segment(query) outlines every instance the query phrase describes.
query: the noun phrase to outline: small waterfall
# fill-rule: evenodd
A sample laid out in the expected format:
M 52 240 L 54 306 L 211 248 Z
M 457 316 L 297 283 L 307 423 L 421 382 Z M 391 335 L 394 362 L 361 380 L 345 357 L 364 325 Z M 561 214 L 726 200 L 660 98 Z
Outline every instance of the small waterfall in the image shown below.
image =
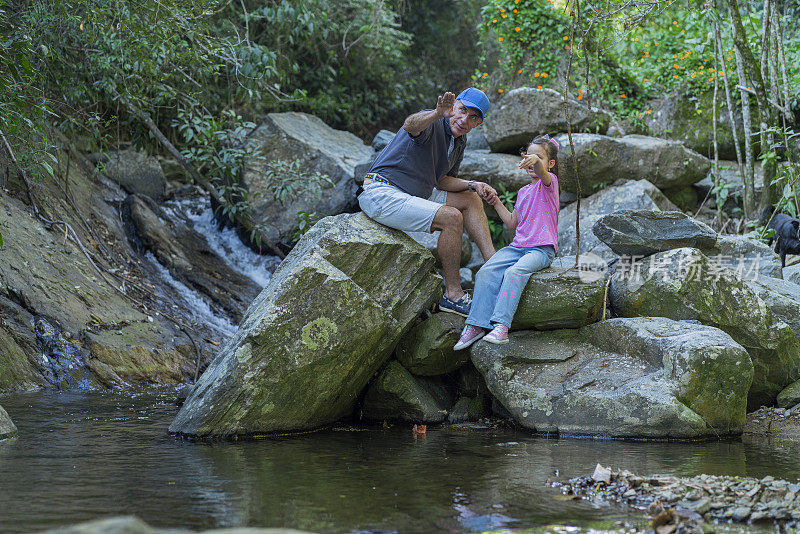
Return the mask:
M 186 305 L 185 310 L 190 317 L 197 323 L 206 325 L 215 329 L 221 333 L 227 338 L 235 334 L 237 330 L 237 326 L 230 322 L 229 318 L 215 314 L 207 302 L 201 295 L 173 277 L 170 273 L 155 257 L 149 250 L 145 255 L 145 259 L 152 264 L 164 281 L 168 283 L 178 294 L 184 301 Z
M 182 221 L 204 236 L 211 249 L 217 252 L 230 267 L 248 277 L 262 287 L 266 287 L 272 273 L 280 262 L 279 258 L 275 256 L 259 255 L 243 244 L 233 228 L 227 228 L 222 231 L 218 230 L 208 198 L 204 195 L 180 197 L 165 203 L 161 206 L 168 215 Z

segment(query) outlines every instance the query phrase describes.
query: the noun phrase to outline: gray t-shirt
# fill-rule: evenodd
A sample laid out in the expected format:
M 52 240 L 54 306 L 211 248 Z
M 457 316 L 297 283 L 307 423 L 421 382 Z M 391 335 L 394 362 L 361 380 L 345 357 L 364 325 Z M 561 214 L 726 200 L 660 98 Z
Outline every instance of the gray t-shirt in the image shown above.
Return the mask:
M 441 118 L 434 122 L 416 138 L 410 136 L 402 127 L 390 142 L 377 157 L 369 171 L 380 175 L 402 190 L 414 196 L 428 198 L 443 175 L 456 176 L 463 158 L 466 141 L 466 134 L 453 139 L 448 118 Z M 451 141 L 453 141 L 453 150 L 449 151 Z

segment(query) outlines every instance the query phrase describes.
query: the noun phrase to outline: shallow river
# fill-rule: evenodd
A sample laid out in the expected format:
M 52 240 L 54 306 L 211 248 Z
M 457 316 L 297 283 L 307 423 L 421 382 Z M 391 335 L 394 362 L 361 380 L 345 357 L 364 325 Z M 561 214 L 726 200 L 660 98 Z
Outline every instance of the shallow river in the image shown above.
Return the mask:
M 429 429 L 426 438 L 414 439 L 408 425 L 366 430 L 343 428 L 305 435 L 249 442 L 205 444 L 180 440 L 168 435 L 166 429 L 177 410 L 174 389 L 159 389 L 136 393 L 86 392 L 37 392 L 0 398 L 21 433 L 17 439 L 0 442 L 0 532 L 28 532 L 112 515 L 135 514 L 153 526 L 199 529 L 228 526 L 286 526 L 318 532 L 471 532 L 557 523 L 584 526 L 592 521 L 626 519 L 623 508 L 557 500 L 558 491 L 544 485 L 557 469 L 561 478 L 589 474 L 597 462 L 642 473 L 772 475 L 796 481 L 800 476 L 799 448 L 766 442 L 667 443 L 535 438 L 523 432 L 445 427 Z

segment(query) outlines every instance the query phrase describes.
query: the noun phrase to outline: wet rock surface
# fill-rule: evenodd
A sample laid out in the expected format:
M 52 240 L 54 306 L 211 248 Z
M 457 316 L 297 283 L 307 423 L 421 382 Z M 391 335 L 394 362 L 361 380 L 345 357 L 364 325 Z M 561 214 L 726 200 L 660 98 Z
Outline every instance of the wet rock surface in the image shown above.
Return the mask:
M 16 436 L 18 431 L 16 427 L 7 413 L 0 405 L 0 440 L 8 439 Z
M 704 474 L 692 477 L 678 477 L 664 474 L 638 475 L 626 470 L 608 468 L 598 464 L 593 474 L 551 484 L 561 489 L 562 494 L 574 496 L 589 500 L 619 502 L 643 509 L 647 508 L 656 514 L 652 525 L 657 532 L 673 532 L 677 530 L 658 530 L 668 517 L 658 518 L 663 513 L 684 515 L 684 532 L 703 532 L 703 521 L 735 522 L 767 525 L 771 523 L 780 528 L 795 528 L 800 520 L 800 484 L 768 476 L 761 479 L 746 477 L 716 476 Z

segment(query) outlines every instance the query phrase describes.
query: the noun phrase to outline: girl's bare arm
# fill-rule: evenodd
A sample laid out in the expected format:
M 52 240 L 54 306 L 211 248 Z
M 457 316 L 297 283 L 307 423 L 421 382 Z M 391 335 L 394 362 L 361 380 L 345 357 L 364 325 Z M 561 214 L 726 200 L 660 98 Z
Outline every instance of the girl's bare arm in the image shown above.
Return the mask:
M 505 225 L 512 229 L 516 228 L 518 223 L 516 211 L 511 212 L 505 207 L 496 194 L 487 199 L 488 203 L 493 206 Z

